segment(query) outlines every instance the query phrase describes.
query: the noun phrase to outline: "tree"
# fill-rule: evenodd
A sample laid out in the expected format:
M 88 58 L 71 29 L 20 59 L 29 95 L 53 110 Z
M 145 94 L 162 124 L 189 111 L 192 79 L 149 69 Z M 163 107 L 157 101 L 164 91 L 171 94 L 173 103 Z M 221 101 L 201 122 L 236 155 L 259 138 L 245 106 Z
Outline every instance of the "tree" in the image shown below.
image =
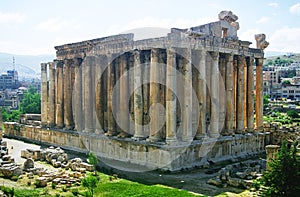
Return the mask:
M 281 83 L 284 85 L 290 85 L 292 83 L 288 80 L 285 80 Z
M 90 152 L 88 158 L 88 163 L 94 166 L 94 174 L 96 172 L 96 168 L 98 164 L 99 161 L 97 156 L 92 152 Z
M 300 192 L 300 184 L 299 186 L 300 178 L 300 160 L 298 155 L 297 157 L 297 141 L 295 141 L 293 145 L 289 147 L 285 139 L 278 153 L 278 157 L 270 163 L 270 170 L 264 173 L 262 179 L 262 184 L 268 188 L 264 193 L 265 196 L 288 197 L 298 196 Z
M 25 93 L 21 103 L 20 106 L 20 110 L 23 114 L 28 113 L 33 113 L 40 114 L 41 112 L 41 100 L 39 92 L 38 94 L 34 87 L 30 86 L 28 90 L 29 91 Z
M 297 111 L 295 110 L 289 110 L 288 112 L 287 110 L 287 115 L 292 118 L 295 119 L 295 118 L 299 118 L 299 115 Z
M 89 192 L 91 195 L 92 197 L 94 194 L 94 190 L 97 186 L 98 181 L 97 177 L 96 177 L 91 174 L 90 175 L 82 179 L 81 183 L 83 187 L 87 188 L 89 191 Z
M 268 106 L 269 102 L 268 98 L 269 100 L 269 95 L 264 95 L 263 98 L 263 106 L 266 107 Z
M 4 108 L 2 108 L 2 119 L 5 123 L 5 121 L 10 122 L 16 122 L 18 121 L 21 114 L 22 113 L 18 110 L 8 110 Z

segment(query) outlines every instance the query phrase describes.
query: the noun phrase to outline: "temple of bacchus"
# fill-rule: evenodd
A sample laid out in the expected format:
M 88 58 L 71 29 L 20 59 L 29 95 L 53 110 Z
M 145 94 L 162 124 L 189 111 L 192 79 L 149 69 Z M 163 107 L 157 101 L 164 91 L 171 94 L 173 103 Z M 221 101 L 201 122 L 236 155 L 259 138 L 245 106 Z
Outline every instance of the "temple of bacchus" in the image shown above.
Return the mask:
M 10 130 L 10 134 L 48 144 L 58 145 L 64 148 L 82 152 L 92 151 L 110 166 L 124 168 L 135 168 L 175 170 L 203 165 L 208 159 L 216 162 L 261 153 L 269 142 L 269 133 L 263 131 L 263 114 L 262 71 L 264 55 L 263 51 L 268 45 L 263 34 L 255 34 L 256 48 L 249 48 L 251 42 L 239 40 L 237 34 L 239 27 L 237 16 L 227 11 L 222 11 L 219 15 L 219 21 L 185 29 L 172 28 L 166 36 L 148 39 L 135 40 L 133 33 L 116 35 L 75 43 L 56 46 L 56 59 L 52 62 L 41 64 L 42 86 L 41 126 L 26 125 L 17 131 Z

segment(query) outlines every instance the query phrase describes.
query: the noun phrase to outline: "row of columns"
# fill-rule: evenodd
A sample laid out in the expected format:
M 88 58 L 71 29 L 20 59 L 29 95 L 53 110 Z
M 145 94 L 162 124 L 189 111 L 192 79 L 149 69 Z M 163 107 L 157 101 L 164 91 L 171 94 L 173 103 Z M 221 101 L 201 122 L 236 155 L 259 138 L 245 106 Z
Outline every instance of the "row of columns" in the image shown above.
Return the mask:
M 116 135 L 123 137 L 131 135 L 138 140 L 147 138 L 153 142 L 163 140 L 170 144 L 175 144 L 178 140 L 185 141 L 190 141 L 194 139 L 202 139 L 207 136 L 215 138 L 224 135 L 243 134 L 246 129 L 251 133 L 254 129 L 254 78 L 253 68 L 255 59 L 256 69 L 256 125 L 258 129 L 262 128 L 262 59 L 202 50 L 194 51 L 187 49 L 170 48 L 166 50 L 158 49 L 152 49 L 148 52 L 136 50 L 131 53 L 126 53 L 116 58 L 111 54 L 101 57 L 87 57 L 84 63 L 79 59 L 68 59 L 61 61 L 56 61 L 41 65 L 42 77 L 42 125 L 47 126 L 87 132 L 104 133 L 109 136 Z M 112 95 L 116 82 L 120 78 L 120 85 L 116 95 Z M 162 117 L 162 112 L 159 104 L 165 106 L 165 123 Z M 116 117 L 112 110 L 115 106 L 119 112 Z M 183 84 L 179 84 L 178 72 L 182 77 Z M 197 99 L 196 107 L 193 98 L 193 90 Z M 143 84 L 148 76 L 151 83 Z M 166 86 L 155 82 L 159 82 L 164 79 Z M 133 73 L 127 71 L 133 67 L 135 68 Z M 167 64 L 163 68 L 160 63 Z M 193 72 L 194 67 L 199 71 Z M 198 121 L 195 125 L 194 120 Z M 148 127 L 144 126 L 149 123 Z

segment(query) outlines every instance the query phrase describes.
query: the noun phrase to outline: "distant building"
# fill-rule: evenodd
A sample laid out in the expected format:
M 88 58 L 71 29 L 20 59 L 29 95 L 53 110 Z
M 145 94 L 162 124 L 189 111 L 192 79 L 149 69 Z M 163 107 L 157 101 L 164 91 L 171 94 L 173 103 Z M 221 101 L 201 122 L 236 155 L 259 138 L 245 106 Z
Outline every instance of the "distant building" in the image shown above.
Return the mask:
M 296 100 L 300 100 L 300 85 L 286 84 L 287 85 L 282 85 L 282 97 L 285 98 Z
M 0 75 L 0 90 L 3 90 L 1 91 L 8 89 L 18 89 L 20 85 L 18 78 L 18 72 L 15 70 L 8 70 L 7 73 L 4 73 Z

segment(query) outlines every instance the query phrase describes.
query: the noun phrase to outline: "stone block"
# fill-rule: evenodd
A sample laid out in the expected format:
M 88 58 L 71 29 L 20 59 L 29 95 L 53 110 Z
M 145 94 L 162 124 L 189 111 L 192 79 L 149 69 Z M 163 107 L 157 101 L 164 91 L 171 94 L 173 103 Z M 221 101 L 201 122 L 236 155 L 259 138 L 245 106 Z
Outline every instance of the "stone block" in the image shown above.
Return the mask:
M 84 168 L 88 171 L 94 171 L 94 166 L 90 164 L 83 162 L 80 164 L 81 169 L 82 168 Z
M 35 184 L 36 182 L 36 187 L 46 187 L 48 182 L 48 181 L 46 177 L 39 177 L 37 178 Z
M 26 172 L 26 170 L 34 168 L 34 160 L 32 158 L 28 158 L 24 163 L 23 166 L 23 168 Z

